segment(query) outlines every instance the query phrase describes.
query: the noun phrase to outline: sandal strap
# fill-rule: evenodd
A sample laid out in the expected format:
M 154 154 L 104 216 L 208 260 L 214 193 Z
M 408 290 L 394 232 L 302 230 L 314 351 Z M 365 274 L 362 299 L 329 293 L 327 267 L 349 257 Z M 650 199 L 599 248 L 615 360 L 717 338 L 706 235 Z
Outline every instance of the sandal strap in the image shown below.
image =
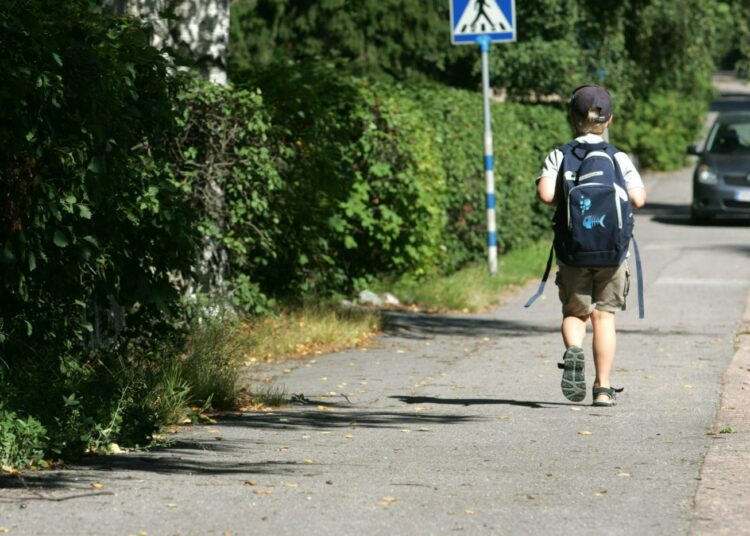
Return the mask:
M 603 394 L 607 394 L 610 398 L 614 399 L 616 394 L 622 392 L 625 388 L 601 387 L 592 387 L 592 393 L 594 397 Z

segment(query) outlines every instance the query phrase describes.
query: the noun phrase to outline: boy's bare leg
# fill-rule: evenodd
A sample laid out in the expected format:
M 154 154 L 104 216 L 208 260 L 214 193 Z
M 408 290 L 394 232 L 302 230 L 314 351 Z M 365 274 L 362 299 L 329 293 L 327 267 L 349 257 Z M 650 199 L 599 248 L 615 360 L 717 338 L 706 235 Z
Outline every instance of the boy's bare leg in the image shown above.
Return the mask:
M 614 360 L 616 348 L 615 313 L 596 310 L 591 314 L 591 318 L 593 329 L 593 349 L 596 374 L 594 385 L 596 387 L 611 387 L 610 378 Z M 606 395 L 601 395 L 597 398 L 604 399 L 608 398 Z
M 567 349 L 573 346 L 582 347 L 586 332 L 586 324 L 590 316 L 579 317 L 573 316 L 564 316 L 561 328 L 564 343 Z

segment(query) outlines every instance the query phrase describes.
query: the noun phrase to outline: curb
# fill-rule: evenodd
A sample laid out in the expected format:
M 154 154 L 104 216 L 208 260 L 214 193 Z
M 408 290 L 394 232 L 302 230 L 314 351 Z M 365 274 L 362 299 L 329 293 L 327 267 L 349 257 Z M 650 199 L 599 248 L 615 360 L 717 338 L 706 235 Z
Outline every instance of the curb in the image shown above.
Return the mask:
M 750 466 L 750 297 L 749 293 L 741 326 L 736 339 L 737 349 L 730 364 L 723 377 L 723 388 L 720 406 L 715 419 L 712 432 L 713 442 L 709 445 L 700 476 L 700 481 L 695 498 L 694 516 L 690 528 L 690 535 L 723 535 L 747 533 L 750 522 L 750 480 L 747 476 L 747 471 Z

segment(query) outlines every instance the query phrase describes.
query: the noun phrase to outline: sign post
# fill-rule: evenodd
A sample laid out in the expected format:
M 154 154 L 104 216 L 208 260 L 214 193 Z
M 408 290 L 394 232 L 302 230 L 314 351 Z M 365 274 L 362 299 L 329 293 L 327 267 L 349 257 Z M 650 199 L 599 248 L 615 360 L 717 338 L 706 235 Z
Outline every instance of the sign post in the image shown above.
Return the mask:
M 488 265 L 491 274 L 496 275 L 498 267 L 497 253 L 496 203 L 494 169 L 493 138 L 491 123 L 489 69 L 489 52 L 491 42 L 512 42 L 516 39 L 515 10 L 515 0 L 451 0 L 451 34 L 453 44 L 476 44 L 480 46 L 481 52 L 484 123 L 484 150 L 485 196 L 487 219 Z

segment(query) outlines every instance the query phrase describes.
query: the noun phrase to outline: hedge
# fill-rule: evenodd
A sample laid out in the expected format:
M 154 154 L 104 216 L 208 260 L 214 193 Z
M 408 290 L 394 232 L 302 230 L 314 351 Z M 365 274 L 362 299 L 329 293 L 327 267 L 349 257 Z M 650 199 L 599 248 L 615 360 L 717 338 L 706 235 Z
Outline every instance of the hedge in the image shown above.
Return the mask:
M 482 169 L 482 103 L 479 94 L 430 84 L 417 86 L 375 83 L 346 75 L 322 63 L 284 62 L 242 73 L 238 87 L 261 89 L 273 125 L 270 135 L 280 149 L 282 187 L 271 201 L 279 217 L 281 246 L 276 249 L 280 256 L 259 272 L 261 288 L 273 294 L 293 292 L 349 292 L 375 277 L 393 273 L 420 275 L 453 270 L 485 254 L 484 176 Z M 563 110 L 558 107 L 495 103 L 492 114 L 495 123 L 500 252 L 534 241 L 545 233 L 548 217 L 535 201 L 533 182 L 546 152 L 569 136 Z

